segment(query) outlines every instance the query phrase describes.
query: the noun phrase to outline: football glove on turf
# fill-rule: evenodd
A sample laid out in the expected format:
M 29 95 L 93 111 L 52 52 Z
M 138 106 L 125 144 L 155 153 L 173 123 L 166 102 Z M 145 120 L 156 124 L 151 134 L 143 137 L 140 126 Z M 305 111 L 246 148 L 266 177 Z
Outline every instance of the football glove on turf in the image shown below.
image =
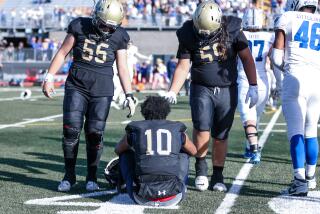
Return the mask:
M 177 97 L 175 96 L 177 96 L 175 92 L 171 91 L 170 91 L 168 92 L 167 92 L 165 96 L 164 96 L 167 101 L 172 104 L 176 104 L 177 102 Z
M 128 107 L 130 112 L 129 113 L 127 116 L 127 118 L 129 118 L 133 116 L 134 115 L 137 102 L 138 101 L 134 98 L 132 93 L 128 93 L 127 95 L 126 93 L 126 98 L 123 104 L 123 109 L 127 108 Z
M 249 108 L 251 108 L 257 104 L 258 100 L 258 86 L 256 85 L 250 85 L 246 96 L 245 103 L 248 103 L 250 98 L 250 101 Z

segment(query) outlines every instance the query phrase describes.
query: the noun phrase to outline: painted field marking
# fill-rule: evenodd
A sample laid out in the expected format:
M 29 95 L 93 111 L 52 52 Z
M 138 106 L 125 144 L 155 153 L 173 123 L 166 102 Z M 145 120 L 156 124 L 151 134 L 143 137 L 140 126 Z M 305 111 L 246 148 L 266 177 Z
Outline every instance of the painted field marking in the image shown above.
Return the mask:
M 21 92 L 27 89 L 28 88 L 23 88 L 22 86 L 22 88 L 6 87 L 4 88 L 0 88 L 0 92 Z M 42 88 L 40 87 L 36 87 L 38 88 L 30 88 L 31 92 L 32 91 L 42 92 Z M 65 89 L 58 88 L 54 90 L 57 92 L 63 92 L 64 90 Z
M 269 207 L 276 213 L 281 214 L 301 214 L 299 213 L 308 214 L 315 214 L 319 213 L 320 207 L 320 192 L 318 191 L 308 191 L 308 196 L 304 197 L 285 196 L 281 196 L 281 195 L 272 199 L 268 202 Z
M 0 98 L 0 102 L 3 101 L 13 101 L 17 100 L 26 101 L 30 101 L 34 99 L 43 98 L 49 99 L 47 98 L 43 95 L 38 95 L 36 96 L 32 96 L 28 99 L 24 100 L 20 98 L 22 97 L 18 97 L 4 98 Z M 58 93 L 53 96 L 56 97 L 62 96 L 65 94 L 63 93 Z
M 286 126 L 286 123 L 275 123 L 274 127 L 275 126 Z M 261 126 L 265 126 L 269 124 L 267 123 L 259 123 L 259 127 L 261 124 Z
M 108 195 L 116 194 L 116 190 L 108 190 L 110 191 L 105 191 L 90 193 L 74 195 L 53 197 L 51 198 L 35 199 L 24 202 L 24 204 L 29 205 L 52 206 L 65 206 L 88 207 L 99 207 L 95 210 L 83 210 L 79 211 L 75 210 L 67 211 L 58 211 L 58 214 L 103 214 L 107 213 L 116 214 L 128 213 L 129 212 L 135 214 L 143 214 L 144 209 L 148 208 L 165 209 L 178 209 L 180 206 L 164 207 L 152 207 L 137 205 L 133 202 L 127 194 L 120 194 L 113 197 L 110 201 L 97 203 L 93 202 L 73 202 L 69 200 L 71 200 L 87 198 Z
M 285 133 L 288 131 L 284 129 L 272 129 L 271 132 L 276 133 Z M 261 129 L 258 129 L 258 132 L 262 132 L 265 130 Z
M 249 163 L 249 159 L 248 159 L 241 169 L 233 182 L 231 187 L 227 193 L 226 194 L 222 202 L 215 212 L 215 214 L 226 214 L 230 212 L 239 194 L 242 187 L 250 172 L 254 165 Z M 261 150 L 263 147 L 266 142 L 268 137 L 272 130 L 272 129 L 280 115 L 281 111 L 281 106 L 275 113 L 269 122 L 263 133 L 259 139 L 259 145 L 261 146 Z
M 31 119 L 27 121 L 20 122 L 12 124 L 2 125 L 0 125 L 0 130 L 3 129 L 11 127 L 18 127 L 32 123 L 38 122 L 41 121 L 45 121 L 57 118 L 62 117 L 62 114 L 57 114 L 59 115 L 56 115 L 40 118 Z

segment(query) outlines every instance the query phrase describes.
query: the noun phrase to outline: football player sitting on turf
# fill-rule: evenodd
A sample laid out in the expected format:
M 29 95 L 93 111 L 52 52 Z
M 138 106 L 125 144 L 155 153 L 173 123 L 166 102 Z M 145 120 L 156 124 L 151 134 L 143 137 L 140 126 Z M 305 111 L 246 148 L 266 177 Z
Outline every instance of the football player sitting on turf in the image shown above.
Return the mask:
M 259 86 L 258 91 L 258 96 L 259 98 L 257 104 L 251 108 L 249 108 L 249 104 L 242 98 L 247 96 L 246 95 L 249 88 L 249 83 L 241 61 L 238 61 L 238 71 L 239 73 L 237 81 L 238 85 L 238 108 L 244 128 L 247 140 L 246 141 L 246 147 L 244 157 L 250 159 L 249 162 L 253 164 L 259 164 L 261 156 L 260 151 L 259 152 L 257 125 L 262 114 L 269 96 L 269 85 L 266 67 L 266 63 L 268 54 L 273 41 L 273 34 L 268 32 L 261 31 L 263 26 L 263 11 L 254 7 L 246 10 L 243 17 L 243 27 L 245 31 L 243 31 L 249 43 L 249 47 L 253 56 L 255 62 L 257 73 L 257 82 Z
M 308 193 L 308 188 L 312 189 L 316 188 L 315 172 L 318 156 L 318 148 L 317 131 L 320 112 L 320 86 L 319 82 L 320 76 L 320 48 L 319 41 L 320 15 L 316 13 L 318 5 L 318 0 L 303 1 L 299 0 L 291 0 L 287 2 L 287 8 L 288 12 L 284 13 L 275 23 L 275 40 L 272 55 L 272 60 L 275 66 L 276 66 L 284 71 L 284 76 L 282 88 L 282 96 L 283 112 L 287 125 L 287 133 L 290 144 L 290 151 L 292 160 L 294 175 L 294 179 L 291 185 L 281 193 L 285 195 L 306 196 Z
M 166 118 L 170 111 L 170 105 L 164 98 L 152 96 L 147 98 L 141 107 L 141 112 L 145 119 L 142 121 L 135 121 L 128 124 L 126 128 L 126 134 L 116 146 L 115 151 L 119 156 L 120 167 L 120 171 L 126 186 L 127 191 L 131 198 L 138 204 L 152 206 L 170 206 L 175 205 L 183 199 L 186 192 L 186 186 L 189 164 L 189 155 L 195 155 L 197 151 L 195 147 L 186 134 L 186 127 L 182 122 L 168 121 Z

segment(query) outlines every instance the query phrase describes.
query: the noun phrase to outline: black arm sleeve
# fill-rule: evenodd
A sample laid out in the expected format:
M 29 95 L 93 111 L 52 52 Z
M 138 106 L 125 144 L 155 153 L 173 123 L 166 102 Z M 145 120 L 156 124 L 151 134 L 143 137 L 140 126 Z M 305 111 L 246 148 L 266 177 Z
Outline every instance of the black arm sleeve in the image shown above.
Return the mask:
M 234 41 L 233 46 L 235 50 L 236 51 L 238 52 L 243 50 L 248 47 L 248 41 L 244 34 L 242 30 L 241 30 L 237 36 Z
M 121 38 L 123 39 L 119 39 L 118 46 L 117 50 L 126 49 L 127 49 L 129 40 L 130 40 L 130 38 L 127 32 L 123 29 L 122 32 L 122 36 Z
M 185 145 L 186 141 L 186 137 L 185 133 L 187 129 L 187 127 L 182 123 L 180 123 L 180 130 L 179 130 L 181 134 L 181 139 L 182 145 Z
M 184 46 L 182 43 L 179 43 L 178 51 L 177 52 L 177 56 L 175 56 L 179 59 L 190 59 L 191 57 L 191 55 L 188 49 L 185 47 Z
M 68 34 L 71 34 L 75 36 L 77 31 L 77 29 L 76 29 L 79 22 L 79 18 L 76 19 L 73 20 L 73 22 L 72 20 L 68 26 L 67 31 Z

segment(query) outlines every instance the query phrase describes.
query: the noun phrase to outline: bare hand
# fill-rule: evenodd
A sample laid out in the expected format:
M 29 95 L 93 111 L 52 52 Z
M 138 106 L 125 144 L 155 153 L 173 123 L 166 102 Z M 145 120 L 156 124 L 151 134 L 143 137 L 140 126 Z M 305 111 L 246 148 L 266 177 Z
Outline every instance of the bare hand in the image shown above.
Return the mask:
M 54 89 L 54 83 L 52 82 L 44 82 L 43 84 L 42 91 L 45 96 L 51 99 L 52 99 L 54 94 L 56 93 Z

